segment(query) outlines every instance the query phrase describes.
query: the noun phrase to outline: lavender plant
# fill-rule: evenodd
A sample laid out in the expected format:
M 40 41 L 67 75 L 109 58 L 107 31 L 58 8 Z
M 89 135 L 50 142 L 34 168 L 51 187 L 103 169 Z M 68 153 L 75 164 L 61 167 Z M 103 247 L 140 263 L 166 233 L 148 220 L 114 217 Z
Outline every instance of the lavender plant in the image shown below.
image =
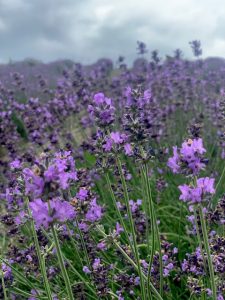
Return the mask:
M 225 217 L 224 182 L 224 68 L 211 69 L 209 60 L 184 61 L 181 50 L 175 50 L 174 55 L 163 59 L 157 50 L 150 51 L 152 60 L 147 61 L 147 46 L 142 42 L 138 42 L 138 52 L 142 57 L 137 59 L 131 68 L 126 65 L 124 57 L 120 57 L 115 68 L 110 60 L 104 59 L 89 67 L 78 64 L 61 64 L 57 75 L 51 64 L 39 66 L 32 62 L 27 62 L 23 67 L 14 70 L 12 66 L 5 66 L 5 71 L 0 70 L 0 155 L 1 182 L 0 249 L 0 299 L 49 299 L 53 300 L 76 299 L 159 299 L 225 299 L 224 275 Z M 199 58 L 202 53 L 201 44 L 197 40 L 190 43 L 195 57 Z

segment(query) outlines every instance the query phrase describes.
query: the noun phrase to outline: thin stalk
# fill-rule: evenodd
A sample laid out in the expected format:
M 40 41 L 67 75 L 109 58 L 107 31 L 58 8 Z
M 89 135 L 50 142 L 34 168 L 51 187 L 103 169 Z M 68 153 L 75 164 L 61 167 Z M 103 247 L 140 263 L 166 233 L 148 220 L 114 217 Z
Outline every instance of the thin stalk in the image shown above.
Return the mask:
M 4 278 L 4 275 L 2 270 L 2 286 L 4 297 L 5 300 L 8 300 L 6 289 Z
M 142 299 L 146 299 L 145 284 L 144 285 L 143 275 L 139 258 L 139 254 L 137 246 L 136 235 L 135 230 L 134 223 L 130 206 L 129 201 L 129 197 L 126 183 L 122 169 L 122 166 L 119 158 L 117 157 L 116 156 L 116 160 L 120 176 L 122 184 L 124 194 L 124 198 L 126 206 L 131 229 L 132 238 L 134 246 L 133 245 L 134 253 L 138 269 L 138 273 L 140 278 L 140 283 L 141 289 Z
M 31 220 L 31 228 L 34 240 L 35 247 L 37 254 L 43 280 L 46 293 L 49 300 L 53 300 L 52 295 L 49 283 L 48 281 L 46 269 L 45 262 L 44 258 L 42 256 L 40 247 L 38 239 L 37 234 L 35 227 L 34 222 L 29 206 L 29 201 L 28 197 L 25 197 L 26 204 L 28 212 L 28 214 Z
M 133 247 L 130 241 L 127 229 L 126 228 L 122 215 L 117 205 L 116 199 L 112 188 L 111 182 L 109 176 L 108 172 L 107 174 L 106 172 L 105 176 L 107 184 L 109 189 L 110 195 L 113 201 L 113 203 L 119 217 L 120 222 L 124 230 L 124 232 L 126 236 L 128 242 L 132 250 Z
M 82 231 L 80 230 L 77 218 L 75 215 L 75 220 L 78 231 L 81 241 L 81 243 L 83 250 L 84 251 L 87 263 L 89 269 L 91 270 L 92 267 L 91 266 L 90 260 L 88 254 L 87 248 L 85 242 Z M 93 274 L 91 274 L 91 278 L 94 279 Z
M 82 232 L 79 227 L 78 221 L 76 216 L 75 219 L 75 220 L 77 228 L 81 241 L 81 243 L 83 250 L 84 251 L 87 263 L 89 269 L 91 269 L 91 265 L 87 250 L 87 247 L 86 247 Z
M 199 211 L 201 225 L 202 229 L 204 245 L 206 251 L 208 263 L 209 270 L 210 276 L 210 282 L 212 291 L 213 299 L 216 300 L 217 298 L 217 292 L 215 280 L 214 271 L 211 255 L 211 251 L 210 250 L 208 236 L 206 224 L 205 219 L 203 213 L 202 206 L 200 206 Z
M 1 267 L 2 282 L 2 286 L 4 297 L 4 299 L 8 300 L 6 289 L 4 277 L 4 273 L 2 268 Z M 2 255 L 4 254 L 5 242 L 5 234 L 3 234 L 3 241 L 2 245 L 3 243 L 2 248 Z
M 66 259 L 66 257 L 62 252 L 63 259 L 67 262 L 71 269 L 71 273 L 72 272 L 77 275 L 80 280 L 82 281 L 89 291 L 95 294 L 97 293 L 92 289 L 91 284 L 90 282 L 87 282 L 85 278 L 75 269 L 73 265 L 67 257 Z M 44 228 L 42 229 L 45 236 L 49 241 L 53 242 L 53 240 L 52 239 L 44 229 Z
M 150 287 L 151 279 L 151 272 L 153 261 L 155 250 L 155 234 L 154 223 L 152 205 L 151 190 L 149 191 L 148 185 L 146 177 L 145 167 L 143 167 L 143 171 L 145 183 L 145 188 L 147 192 L 147 201 L 146 201 L 148 205 L 148 214 L 150 218 L 151 226 L 152 240 L 152 244 L 149 263 L 147 274 L 147 292 L 151 299 L 151 291 Z
M 144 208 L 146 215 L 146 237 L 148 253 L 150 253 L 151 249 L 150 244 L 150 232 L 149 223 L 150 215 L 149 204 L 147 200 L 146 189 L 147 191 L 146 187 L 145 176 L 144 171 L 142 166 L 141 169 L 141 179 L 143 188 L 142 190 L 144 202 Z
M 159 253 L 159 265 L 160 271 L 159 269 L 160 273 L 160 294 L 163 295 L 163 267 L 162 254 L 161 245 L 159 229 L 155 213 L 154 215 L 155 222 L 156 228 L 156 237 L 158 245 Z
M 84 251 L 87 262 L 89 268 L 90 270 L 91 266 L 87 250 L 83 236 L 82 231 L 80 230 L 78 221 L 76 215 L 75 217 L 75 221 L 78 232 L 81 240 L 81 244 Z M 74 242 L 72 237 L 71 236 L 70 231 L 68 226 L 67 225 L 67 229 L 69 233 L 71 240 L 76 249 L 77 252 L 82 265 L 83 265 L 82 261 L 79 254 L 76 245 L 75 247 L 75 242 Z M 71 197 L 71 194 L 70 195 Z
M 26 297 L 23 299 L 29 299 L 33 297 L 33 295 L 22 290 L 16 287 L 15 286 L 12 290 L 16 295 L 20 295 Z M 40 300 L 47 299 L 46 297 L 42 297 L 35 295 L 36 300 L 37 299 L 42 299 Z M 5 298 L 3 299 L 5 300 Z
M 201 256 L 202 254 L 204 269 L 206 273 L 207 271 L 206 264 L 203 250 L 202 245 L 202 241 L 201 239 L 199 226 L 198 221 L 198 216 L 197 212 L 196 207 L 194 207 L 194 211 L 195 221 L 196 229 L 198 244 L 200 248 Z
M 160 293 L 162 296 L 163 292 L 163 268 L 162 259 L 161 244 L 159 231 L 157 221 L 154 205 L 152 197 L 151 186 L 148 177 L 148 169 L 146 164 L 144 164 L 144 170 L 146 186 L 147 191 L 148 201 L 150 215 L 152 234 L 152 249 L 150 261 L 148 271 L 148 278 L 150 283 L 152 262 L 155 250 L 155 242 L 157 242 L 158 246 L 159 255 L 159 259 L 160 279 Z
M 35 286 L 23 275 L 22 276 L 22 272 L 20 272 L 14 267 L 5 260 L 0 257 L 0 261 L 4 262 L 5 264 L 11 268 L 14 272 L 14 276 L 18 279 L 19 279 L 25 284 L 26 284 L 37 293 L 38 296 L 39 294 L 39 293 Z
M 217 184 L 215 190 L 216 188 L 216 192 L 222 180 L 225 173 L 225 165 L 224 167 L 219 180 Z
M 121 247 L 116 240 L 112 239 L 111 241 L 121 253 L 134 268 L 137 272 L 138 270 L 138 266 L 129 256 Z M 150 281 L 150 285 L 152 290 L 155 295 L 156 299 L 160 300 L 164 300 L 155 288 L 154 286 Z M 105 238 L 109 237 L 104 233 L 98 225 L 97 227 L 98 230 Z M 147 281 L 147 277 L 146 275 L 142 273 L 142 275 L 145 281 Z
M 178 249 L 180 249 L 181 239 L 181 226 L 183 211 L 183 202 L 180 203 L 180 208 L 179 221 L 179 225 L 178 230 L 179 234 L 178 245 Z M 179 250 L 178 257 L 179 255 L 179 260 L 181 260 L 181 253 Z
M 70 261 L 71 260 L 69 260 L 63 255 L 64 260 L 66 260 L 66 261 L 71 268 L 71 269 L 79 278 L 84 284 L 89 291 L 96 295 L 96 291 L 91 287 L 90 283 L 88 283 L 84 277 L 76 270 Z
M 69 300 L 74 300 L 73 293 L 71 287 L 71 285 L 67 271 L 64 264 L 63 255 L 61 251 L 60 245 L 56 230 L 55 229 L 54 225 L 51 226 L 53 237 L 53 239 L 56 247 L 57 255 L 60 267 L 64 280 L 66 286 L 67 294 Z
M 82 258 L 81 257 L 77 248 L 78 248 L 75 242 L 74 241 L 74 240 L 70 232 L 70 229 L 68 225 L 66 225 L 69 237 L 71 242 L 73 246 L 75 251 L 76 251 L 76 255 L 78 258 L 81 265 L 83 266 Z

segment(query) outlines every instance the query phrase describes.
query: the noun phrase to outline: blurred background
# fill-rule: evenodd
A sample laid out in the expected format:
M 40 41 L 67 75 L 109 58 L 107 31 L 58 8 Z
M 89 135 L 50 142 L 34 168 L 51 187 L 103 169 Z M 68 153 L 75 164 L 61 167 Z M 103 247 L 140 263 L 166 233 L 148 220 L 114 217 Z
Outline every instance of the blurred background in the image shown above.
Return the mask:
M 225 36 L 224 32 L 225 18 L 225 6 L 224 0 L 160 0 L 156 1 L 152 0 L 78 0 L 0 0 L 0 63 L 4 63 L 32 58 L 44 62 L 48 62 L 66 58 L 84 64 L 90 64 L 103 57 L 112 59 L 114 61 L 121 55 L 125 56 L 128 65 L 136 58 L 136 41 L 144 41 L 150 51 L 158 49 L 162 58 L 166 54 L 172 54 L 174 49 L 178 48 L 182 49 L 185 58 L 193 57 L 188 42 L 196 39 L 201 40 L 203 51 L 203 58 L 211 56 L 224 57 L 225 49 Z

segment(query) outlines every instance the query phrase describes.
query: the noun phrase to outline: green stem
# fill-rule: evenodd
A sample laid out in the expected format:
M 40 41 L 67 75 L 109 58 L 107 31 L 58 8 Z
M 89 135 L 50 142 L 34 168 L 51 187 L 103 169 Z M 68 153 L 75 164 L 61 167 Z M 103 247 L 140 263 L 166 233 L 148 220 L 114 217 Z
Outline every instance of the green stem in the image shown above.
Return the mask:
M 5 300 L 8 300 L 6 289 L 5 284 L 3 270 L 2 272 L 2 285 L 4 297 Z
M 215 190 L 216 188 L 216 192 L 222 180 L 225 173 L 225 165 L 224 167 L 219 180 L 217 184 Z
M 79 261 L 82 266 L 83 266 L 82 258 L 81 257 L 79 253 L 78 246 L 74 241 L 74 240 L 70 232 L 70 229 L 68 225 L 66 225 L 69 237 L 74 249 L 76 252 L 76 256 L 77 256 Z
M 69 260 L 63 255 L 64 260 L 66 260 L 66 261 L 71 268 L 71 269 L 78 277 L 84 284 L 88 290 L 92 293 L 96 295 L 96 291 L 92 288 L 90 283 L 86 281 L 86 279 L 77 271 Z
M 153 261 L 153 258 L 155 250 L 155 242 L 157 242 L 158 246 L 159 255 L 159 259 L 160 279 L 160 293 L 162 296 L 163 292 L 163 268 L 162 259 L 161 244 L 159 231 L 157 221 L 154 205 L 152 197 L 151 187 L 150 182 L 148 176 L 148 170 L 146 162 L 144 165 L 144 170 L 146 186 L 148 198 L 148 202 L 150 215 L 152 234 L 152 249 L 150 261 L 148 271 L 148 282 L 150 282 L 151 274 L 151 269 Z
M 90 260 L 89 258 L 87 249 L 85 243 L 82 232 L 79 227 L 79 223 L 78 222 L 77 217 L 75 217 L 75 220 L 78 232 L 81 240 L 81 244 L 84 252 L 85 253 L 85 257 L 87 262 L 88 268 L 91 269 L 91 265 Z
M 144 202 L 144 208 L 146 216 L 146 237 L 148 253 L 152 252 L 151 251 L 151 248 L 150 243 L 151 245 L 150 238 L 150 230 L 151 230 L 149 226 L 149 219 L 151 223 L 150 215 L 151 215 L 149 207 L 149 202 L 147 198 L 148 198 L 146 191 L 147 190 L 146 185 L 146 183 L 144 169 L 141 165 L 141 179 L 143 188 L 142 191 Z
M 194 207 L 194 214 L 195 218 L 196 232 L 197 236 L 198 244 L 199 245 L 201 254 L 203 259 L 203 263 L 205 272 L 207 272 L 206 264 L 205 259 L 204 252 L 202 246 L 202 242 L 200 232 L 198 221 L 198 213 L 196 209 L 196 207 Z
M 154 214 L 155 227 L 156 231 L 156 237 L 158 245 L 159 257 L 160 279 L 160 294 L 163 295 L 163 267 L 162 254 L 161 245 L 159 229 L 156 217 L 156 214 Z
M 111 182 L 109 176 L 109 175 L 107 172 L 105 175 L 107 184 L 109 189 L 110 194 L 113 201 L 113 203 L 119 217 L 120 222 L 124 230 L 125 236 L 126 234 L 127 241 L 129 244 L 132 250 L 132 248 L 133 248 L 131 243 L 130 242 L 129 235 L 127 230 L 121 213 L 117 205 L 116 199 L 112 188 Z
M 1 273 L 2 279 L 2 286 L 4 297 L 4 299 L 8 300 L 6 289 L 4 277 L 4 273 L 2 268 L 1 266 L 1 271 L 2 275 Z M 3 240 L 2 247 L 2 255 L 4 255 L 5 241 L 5 234 L 4 232 L 2 239 Z
M 22 269 L 21 272 L 19 271 L 5 260 L 0 257 L 0 261 L 5 263 L 8 266 L 14 271 L 13 276 L 14 274 L 14 277 L 20 280 L 25 284 L 26 284 L 32 289 L 36 292 L 37 295 L 39 295 L 39 293 L 35 286 L 22 274 Z
M 63 253 L 62 252 L 63 260 L 65 260 L 70 267 L 71 268 L 71 272 L 72 272 L 77 275 L 78 278 L 82 281 L 89 291 L 95 294 L 97 293 L 92 289 L 91 284 L 90 282 L 87 282 L 85 278 L 75 269 L 73 265 L 68 258 L 67 259 Z M 42 228 L 43 232 L 45 236 L 49 241 L 54 242 L 47 232 Z
M 87 248 L 85 242 L 82 231 L 80 230 L 79 225 L 77 218 L 76 216 L 75 219 L 75 220 L 78 232 L 81 240 L 81 244 L 84 252 L 85 253 L 85 257 L 87 262 L 88 268 L 91 270 L 92 267 L 91 266 L 90 260 L 88 254 Z M 91 274 L 91 278 L 94 279 L 92 272 Z
M 146 172 L 145 167 L 143 167 L 143 171 L 145 183 L 145 188 L 147 193 L 147 197 L 146 201 L 148 209 L 148 214 L 146 215 L 150 217 L 151 226 L 152 240 L 152 244 L 149 263 L 147 274 L 147 292 L 151 299 L 151 291 L 150 287 L 151 279 L 151 272 L 153 261 L 155 250 L 155 236 L 154 221 L 153 216 L 152 203 L 151 190 L 149 190 L 148 184 L 146 176 Z
M 114 239 L 110 239 L 112 242 L 121 253 L 134 268 L 137 272 L 139 270 L 138 266 L 129 256 Z M 164 300 L 155 288 L 154 286 L 150 281 L 150 285 L 152 290 L 155 295 L 156 299 L 160 300 Z M 105 237 L 103 238 L 107 238 L 108 236 L 103 232 L 99 226 L 97 226 L 98 231 Z M 142 275 L 145 281 L 147 281 L 147 277 L 146 275 L 142 273 Z
M 53 300 L 52 295 L 49 283 L 48 281 L 46 269 L 45 262 L 44 258 L 42 257 L 40 247 L 34 222 L 29 206 L 29 201 L 28 197 L 25 197 L 26 204 L 28 212 L 28 214 L 31 220 L 31 228 L 34 240 L 35 247 L 37 254 L 40 267 L 42 276 L 43 278 L 45 290 L 47 295 L 48 299 Z
M 52 229 L 53 239 L 56 247 L 57 255 L 60 267 L 64 280 L 66 287 L 68 298 L 70 300 L 74 300 L 73 293 L 72 291 L 70 282 L 68 274 L 64 264 L 63 255 L 61 251 L 60 245 L 56 230 L 55 229 L 54 225 L 52 225 Z
M 183 215 L 183 202 L 180 203 L 180 208 L 179 221 L 179 225 L 178 230 L 179 234 L 178 243 L 178 249 L 182 248 L 181 247 L 180 245 L 181 243 L 181 226 Z M 179 250 L 178 257 L 179 255 L 179 260 L 181 260 L 181 253 Z
M 212 292 L 213 298 L 215 300 L 217 299 L 217 293 L 215 280 L 214 271 L 211 255 L 211 251 L 210 250 L 208 236 L 205 220 L 205 218 L 203 214 L 202 206 L 200 206 L 199 211 L 201 225 L 202 229 L 204 246 L 206 251 L 208 263 L 209 270 L 210 276 L 210 280 Z
M 138 273 L 140 278 L 140 283 L 141 289 L 142 299 L 146 299 L 145 286 L 143 278 L 143 274 L 141 268 L 141 266 L 139 258 L 139 254 L 137 245 L 136 236 L 135 230 L 134 223 L 130 206 L 129 201 L 129 197 L 125 179 L 124 176 L 121 163 L 119 158 L 117 157 L 116 156 L 116 160 L 120 176 L 122 184 L 124 195 L 125 202 L 126 206 L 131 229 L 132 238 L 134 246 L 133 247 L 135 257 L 138 269 Z

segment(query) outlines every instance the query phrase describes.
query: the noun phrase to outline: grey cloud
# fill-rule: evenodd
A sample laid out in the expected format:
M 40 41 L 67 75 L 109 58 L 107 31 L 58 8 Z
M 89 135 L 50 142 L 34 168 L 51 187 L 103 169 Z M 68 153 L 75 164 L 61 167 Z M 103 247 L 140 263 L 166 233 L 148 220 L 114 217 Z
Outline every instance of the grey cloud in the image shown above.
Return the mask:
M 103 56 L 115 59 L 121 54 L 127 57 L 127 61 L 131 61 L 136 57 L 136 40 L 143 40 L 149 46 L 150 50 L 159 49 L 162 56 L 166 54 L 171 54 L 175 48 L 180 47 L 184 52 L 186 57 L 190 57 L 191 53 L 188 42 L 193 39 L 201 39 L 205 56 L 224 56 L 225 50 L 225 41 L 223 32 L 225 13 L 219 8 L 223 6 L 223 0 L 172 0 L 168 1 L 164 0 L 141 0 L 76 0 L 0 0 L 0 61 L 6 62 L 10 58 L 14 60 L 21 60 L 27 57 L 31 57 L 45 61 L 50 61 L 62 58 L 68 58 L 85 63 L 90 63 Z

